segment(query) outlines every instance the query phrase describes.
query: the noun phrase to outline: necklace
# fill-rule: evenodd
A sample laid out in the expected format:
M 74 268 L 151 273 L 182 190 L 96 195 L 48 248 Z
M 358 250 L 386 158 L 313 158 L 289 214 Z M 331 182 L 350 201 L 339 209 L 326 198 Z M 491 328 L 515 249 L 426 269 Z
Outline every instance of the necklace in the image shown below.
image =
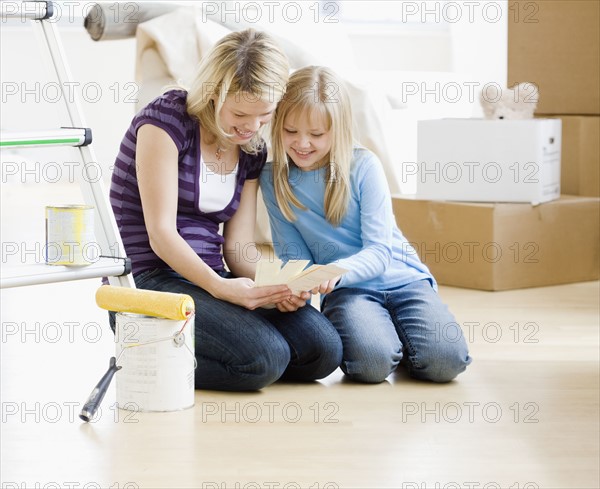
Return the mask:
M 220 161 L 222 156 L 222 153 L 226 150 L 224 150 L 219 146 L 217 146 L 217 148 L 215 152 L 215 156 L 218 161 Z

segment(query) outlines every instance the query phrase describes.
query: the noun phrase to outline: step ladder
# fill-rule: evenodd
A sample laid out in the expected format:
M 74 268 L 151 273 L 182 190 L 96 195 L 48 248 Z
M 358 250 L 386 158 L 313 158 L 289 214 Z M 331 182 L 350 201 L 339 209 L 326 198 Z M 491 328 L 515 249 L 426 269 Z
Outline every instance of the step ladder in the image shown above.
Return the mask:
M 0 137 L 0 149 L 67 146 L 72 146 L 78 149 L 80 160 L 83 164 L 83 175 L 78 179 L 85 203 L 95 208 L 95 238 L 100 250 L 99 258 L 89 265 L 74 267 L 56 265 L 38 264 L 1 267 L 0 288 L 6 288 L 103 277 L 108 277 L 109 283 L 113 285 L 135 288 L 130 261 L 126 256 L 114 215 L 110 206 L 108 195 L 102 182 L 97 176 L 96 160 L 90 145 L 92 141 L 92 130 L 85 125 L 80 104 L 76 93 L 66 93 L 66 89 L 72 77 L 56 25 L 52 22 L 47 22 L 53 15 L 54 9 L 52 1 L 25 1 L 21 3 L 13 2 L 0 2 L 0 6 L 2 19 L 16 18 L 30 20 L 36 33 L 39 43 L 42 47 L 42 55 L 48 58 L 55 78 L 59 84 L 68 115 L 67 126 L 47 131 L 15 132 L 1 132 Z

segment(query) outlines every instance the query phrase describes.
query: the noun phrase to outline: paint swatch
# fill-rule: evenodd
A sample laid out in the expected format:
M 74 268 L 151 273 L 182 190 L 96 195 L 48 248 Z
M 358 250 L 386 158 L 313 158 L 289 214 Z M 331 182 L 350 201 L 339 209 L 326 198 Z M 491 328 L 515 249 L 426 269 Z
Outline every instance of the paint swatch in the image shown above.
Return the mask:
M 322 265 L 314 264 L 307 268 L 309 261 L 305 260 L 290 260 L 282 268 L 282 262 L 277 259 L 273 260 L 262 260 L 258 262 L 255 279 L 256 286 L 278 285 L 285 284 L 291 289 L 293 294 L 298 295 L 304 291 L 309 291 L 326 281 L 344 274 L 348 271 L 334 264 Z

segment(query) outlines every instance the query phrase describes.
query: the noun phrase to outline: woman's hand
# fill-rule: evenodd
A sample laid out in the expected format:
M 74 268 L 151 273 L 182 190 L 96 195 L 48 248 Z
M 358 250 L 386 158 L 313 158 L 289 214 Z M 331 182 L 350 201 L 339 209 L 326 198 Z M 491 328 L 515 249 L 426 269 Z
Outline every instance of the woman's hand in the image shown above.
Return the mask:
M 292 296 L 290 289 L 285 285 L 277 285 L 256 287 L 251 279 L 245 278 L 233 278 L 231 279 L 221 279 L 218 285 L 212 295 L 219 299 L 242 306 L 250 310 L 269 304 L 279 303 L 288 299 Z
M 275 305 L 278 310 L 282 312 L 294 312 L 302 307 L 306 306 L 307 300 L 310 299 L 311 295 L 309 292 L 302 292 L 299 296 L 295 295 L 292 295 L 287 299 L 277 303 Z
M 326 281 L 325 281 L 318 287 L 316 287 L 311 291 L 313 295 L 314 294 L 320 293 L 321 294 L 326 294 L 334 290 L 335 287 L 341 278 L 341 276 L 337 276 L 330 280 Z

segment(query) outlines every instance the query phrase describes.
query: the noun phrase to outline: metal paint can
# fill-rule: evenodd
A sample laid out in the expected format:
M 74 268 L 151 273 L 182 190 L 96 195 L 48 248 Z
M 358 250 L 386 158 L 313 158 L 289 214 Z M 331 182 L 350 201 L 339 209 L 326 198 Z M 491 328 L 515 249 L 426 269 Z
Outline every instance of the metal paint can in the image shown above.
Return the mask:
M 194 376 L 195 372 L 194 316 L 190 317 L 186 326 L 186 320 L 174 320 L 122 312 L 117 312 L 116 317 L 115 339 L 116 347 L 116 357 L 121 359 L 118 363 L 123 367 L 116 375 L 116 399 L 119 409 L 148 412 L 162 412 L 183 410 L 194 406 L 195 398 Z
M 46 206 L 45 211 L 46 233 L 45 262 L 50 265 L 82 266 L 91 264 L 97 261 L 99 253 L 98 245 L 95 241 L 94 228 L 94 207 L 86 205 L 60 205 L 58 206 Z

